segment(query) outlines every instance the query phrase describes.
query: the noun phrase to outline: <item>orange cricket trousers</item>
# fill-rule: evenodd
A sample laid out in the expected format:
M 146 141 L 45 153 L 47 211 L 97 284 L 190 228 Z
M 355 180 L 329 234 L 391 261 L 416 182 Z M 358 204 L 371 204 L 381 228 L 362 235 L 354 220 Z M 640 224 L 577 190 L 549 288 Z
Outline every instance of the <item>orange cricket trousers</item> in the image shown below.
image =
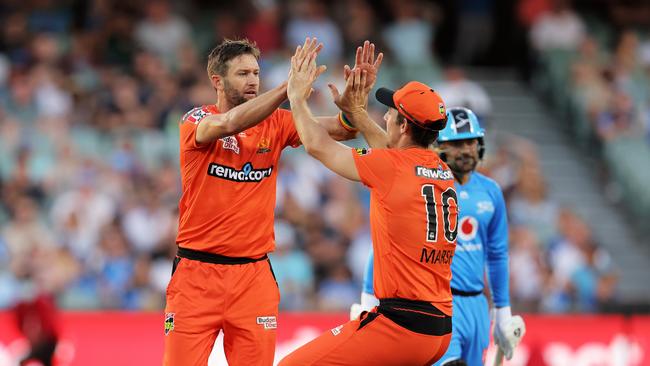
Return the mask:
M 219 331 L 223 330 L 225 355 L 230 366 L 272 366 L 274 359 L 278 309 L 280 295 L 270 263 L 266 256 L 258 259 L 226 257 L 179 247 L 178 255 L 174 263 L 173 274 L 167 288 L 167 302 L 165 310 L 165 345 L 163 366 L 206 366 Z
M 400 299 L 382 299 L 379 306 L 372 311 L 362 313 L 359 318 L 328 331 L 287 356 L 277 366 L 309 366 L 342 365 L 367 366 L 429 366 L 442 357 L 448 347 L 451 337 L 451 317 L 444 314 L 427 302 Z

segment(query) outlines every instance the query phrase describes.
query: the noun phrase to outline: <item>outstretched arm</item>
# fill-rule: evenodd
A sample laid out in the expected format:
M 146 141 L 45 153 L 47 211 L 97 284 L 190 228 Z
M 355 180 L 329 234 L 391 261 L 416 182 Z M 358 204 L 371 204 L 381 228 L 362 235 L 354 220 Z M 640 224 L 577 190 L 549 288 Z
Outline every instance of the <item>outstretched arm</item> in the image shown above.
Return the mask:
M 357 47 L 354 69 L 350 69 L 346 64 L 344 68 L 344 74 L 346 81 L 346 87 L 341 95 L 337 88 L 332 84 L 328 85 L 332 93 L 335 103 L 345 115 L 353 126 L 361 132 L 366 140 L 369 146 L 373 148 L 386 148 L 388 143 L 387 133 L 376 123 L 372 120 L 367 112 L 368 96 L 376 81 L 376 77 L 384 56 L 380 52 L 375 59 L 375 44 L 365 41 L 363 47 Z M 360 71 L 364 80 L 361 85 L 355 83 L 355 75 Z
M 311 92 L 313 83 L 317 77 L 325 71 L 325 67 L 316 65 L 317 52 L 311 52 L 306 55 L 301 52 L 300 45 L 291 60 L 291 69 L 287 91 L 293 115 L 294 122 L 302 143 L 308 153 L 320 161 L 331 170 L 340 175 L 351 180 L 359 181 L 360 179 L 350 148 L 335 141 L 322 126 L 317 123 L 308 106 L 307 100 Z
M 199 144 L 206 144 L 224 137 L 233 135 L 245 130 L 258 124 L 270 115 L 273 111 L 277 109 L 286 98 L 286 83 L 264 93 L 253 99 L 239 105 L 226 112 L 205 117 L 199 124 L 196 131 L 196 142 Z

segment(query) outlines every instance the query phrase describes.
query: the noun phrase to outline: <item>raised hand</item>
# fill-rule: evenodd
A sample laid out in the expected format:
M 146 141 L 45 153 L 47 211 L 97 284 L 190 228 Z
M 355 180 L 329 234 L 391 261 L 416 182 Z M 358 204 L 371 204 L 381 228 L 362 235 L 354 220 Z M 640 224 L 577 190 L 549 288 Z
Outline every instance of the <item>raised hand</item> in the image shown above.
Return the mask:
M 375 45 L 366 40 L 363 45 L 358 47 L 356 51 L 355 64 L 352 70 L 348 65 L 344 65 L 344 79 L 347 81 L 353 70 L 357 69 L 365 70 L 367 73 L 366 82 L 364 85 L 364 89 L 367 94 L 371 91 L 375 84 L 377 77 L 383 58 L 383 53 L 379 53 L 375 59 Z
M 347 116 L 364 110 L 367 103 L 368 94 L 366 90 L 367 81 L 369 73 L 367 71 L 360 68 L 352 69 L 346 81 L 346 87 L 341 95 L 334 84 L 328 84 L 334 100 L 334 102 Z
M 291 69 L 289 73 L 289 77 L 287 89 L 287 95 L 290 101 L 298 99 L 307 99 L 311 93 L 313 83 L 326 69 L 325 65 L 317 66 L 316 59 L 318 53 L 323 47 L 322 43 L 318 43 L 316 38 L 311 38 L 307 37 L 303 45 L 297 47 L 294 55 L 291 59 Z

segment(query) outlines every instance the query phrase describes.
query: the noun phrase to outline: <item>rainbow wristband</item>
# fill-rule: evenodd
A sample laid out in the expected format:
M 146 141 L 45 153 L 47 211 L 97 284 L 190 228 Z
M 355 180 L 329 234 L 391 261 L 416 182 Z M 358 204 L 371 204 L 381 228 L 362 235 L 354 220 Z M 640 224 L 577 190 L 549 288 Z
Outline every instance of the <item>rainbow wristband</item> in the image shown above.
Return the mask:
M 358 129 L 354 127 L 342 111 L 338 115 L 339 122 L 341 123 L 341 124 L 347 131 L 352 132 L 356 132 L 359 130 Z

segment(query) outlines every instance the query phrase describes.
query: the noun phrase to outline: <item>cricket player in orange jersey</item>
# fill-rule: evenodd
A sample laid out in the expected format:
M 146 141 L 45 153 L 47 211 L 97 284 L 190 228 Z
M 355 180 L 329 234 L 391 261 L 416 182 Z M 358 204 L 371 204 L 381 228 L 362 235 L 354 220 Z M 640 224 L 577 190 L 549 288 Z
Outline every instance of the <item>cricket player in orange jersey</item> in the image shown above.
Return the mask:
M 273 220 L 276 191 L 277 166 L 281 151 L 288 146 L 298 147 L 300 141 L 289 111 L 277 108 L 286 98 L 286 83 L 258 96 L 259 82 L 258 49 L 251 42 L 226 40 L 214 49 L 209 56 L 207 68 L 211 83 L 217 93 L 217 104 L 197 107 L 188 112 L 180 123 L 180 160 L 182 184 L 182 195 L 179 205 L 178 251 L 167 292 L 165 315 L 165 338 L 164 365 L 205 366 L 219 332 L 224 331 L 225 355 L 230 366 L 272 365 L 274 357 L 278 307 L 280 294 L 267 256 L 274 248 Z M 334 139 L 349 139 L 355 134 L 336 117 L 322 117 L 317 121 Z M 323 46 L 308 38 L 301 48 L 301 53 L 317 53 Z M 378 65 L 367 69 L 374 79 Z M 345 67 L 346 76 L 350 74 L 350 67 Z
M 280 362 L 280 366 L 341 365 L 430 365 L 444 354 L 451 338 L 452 322 L 451 265 L 456 245 L 458 208 L 453 175 L 449 168 L 430 147 L 447 123 L 444 103 L 438 94 L 422 83 L 410 82 L 395 92 L 381 87 L 377 93 L 377 99 L 390 108 L 386 114 L 387 132 L 366 128 L 373 125 L 364 108 L 369 90 L 365 86 L 368 73 L 356 67 L 347 82 L 343 97 L 333 88 L 337 103 L 357 127 L 357 123 L 365 124 L 366 138 L 374 144 L 383 141 L 387 148 L 371 149 L 351 149 L 334 141 L 312 116 L 307 103 L 312 83 L 324 70 L 324 66 L 316 66 L 316 52 L 306 54 L 298 50 L 293 57 L 287 92 L 298 133 L 306 151 L 339 175 L 355 181 L 360 181 L 371 189 L 371 235 L 375 252 L 374 277 L 375 292 L 380 301 L 379 306 L 356 319 L 331 330 L 290 354 Z

